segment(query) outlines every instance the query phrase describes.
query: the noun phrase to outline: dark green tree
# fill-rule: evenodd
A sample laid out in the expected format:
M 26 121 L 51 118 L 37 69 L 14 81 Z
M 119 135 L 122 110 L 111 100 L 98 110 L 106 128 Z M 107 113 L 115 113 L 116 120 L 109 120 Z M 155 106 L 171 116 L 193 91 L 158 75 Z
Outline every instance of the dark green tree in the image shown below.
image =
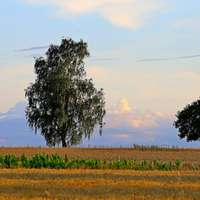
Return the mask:
M 175 128 L 178 128 L 179 132 L 179 135 L 180 139 L 186 138 L 186 139 L 187 142 L 192 141 L 200 141 L 200 99 L 190 104 L 186 105 L 182 111 L 178 111 L 176 115 L 177 119 L 174 123 Z
M 25 95 L 28 99 L 28 104 L 25 111 L 27 122 L 31 130 L 35 129 L 35 135 L 39 129 L 46 141 L 47 146 L 53 146 L 58 145 L 62 142 L 63 147 L 80 144 L 83 136 L 86 138 L 90 139 L 95 127 L 99 124 L 99 131 L 102 136 L 102 128 L 105 123 L 102 121 L 105 114 L 105 102 L 103 90 L 102 88 L 98 91 L 95 87 L 91 79 L 86 79 L 86 72 L 85 72 L 83 59 L 90 56 L 87 47 L 87 43 L 84 43 L 81 39 L 79 42 L 75 42 L 70 38 L 62 38 L 61 45 L 53 45 L 51 44 L 45 55 L 47 56 L 35 58 L 35 63 L 34 67 L 36 76 L 35 83 L 31 83 L 29 87 L 25 91 Z

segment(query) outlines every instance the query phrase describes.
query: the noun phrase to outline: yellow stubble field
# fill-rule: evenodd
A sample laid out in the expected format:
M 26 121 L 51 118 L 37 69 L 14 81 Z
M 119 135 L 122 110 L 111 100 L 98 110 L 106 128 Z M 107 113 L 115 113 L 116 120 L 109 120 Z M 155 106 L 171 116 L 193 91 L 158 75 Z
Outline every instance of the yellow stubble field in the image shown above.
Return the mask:
M 20 169 L 0 169 L 0 199 L 89 199 L 162 199 L 200 199 L 200 170 L 191 171 L 187 170 L 177 171 L 145 171 L 123 170 L 100 170 L 68 169 L 64 170 L 50 169 Z M 69 159 L 71 159 L 75 156 L 83 158 L 97 158 L 109 160 L 116 160 L 117 156 L 124 158 L 133 158 L 138 162 L 145 160 L 150 161 L 154 158 L 158 161 L 169 162 L 170 160 L 173 162 L 179 158 L 183 161 L 183 165 L 189 163 L 199 165 L 200 150 L 196 149 L 177 151 L 141 151 L 130 149 L 121 149 L 79 148 L 44 148 L 18 147 L 2 147 L 0 150 L 0 154 L 9 154 L 19 156 L 24 152 L 27 157 L 31 157 L 37 153 L 41 154 L 44 153 L 51 155 L 56 153 L 63 156 L 67 154 Z

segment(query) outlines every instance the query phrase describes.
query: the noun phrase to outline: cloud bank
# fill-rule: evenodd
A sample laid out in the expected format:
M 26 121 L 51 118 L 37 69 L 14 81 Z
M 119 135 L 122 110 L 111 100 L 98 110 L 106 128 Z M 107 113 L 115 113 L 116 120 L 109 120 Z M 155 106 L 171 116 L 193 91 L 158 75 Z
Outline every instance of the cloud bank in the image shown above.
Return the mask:
M 158 112 L 142 111 L 132 110 L 128 105 L 128 101 L 124 98 L 109 108 L 105 109 L 107 110 L 106 123 L 108 124 L 107 127 L 114 128 L 120 127 L 121 128 L 130 128 L 135 130 L 144 129 L 154 128 L 161 127 L 162 121 L 164 120 L 171 121 L 173 117 L 169 116 L 163 116 L 162 112 Z
M 24 111 L 27 104 L 26 102 L 20 102 L 15 105 L 16 106 L 11 108 L 5 113 L 0 113 L 0 146 L 28 146 L 26 145 L 34 146 L 45 145 L 45 142 L 42 136 L 38 134 L 36 135 L 32 132 L 30 131 L 25 118 L 25 113 Z
M 50 6 L 55 6 L 59 8 L 59 16 L 64 17 L 74 16 L 86 13 L 96 13 L 102 16 L 111 23 L 117 26 L 125 28 L 130 28 L 134 30 L 144 25 L 145 20 L 155 16 L 156 15 L 155 11 L 159 11 L 163 6 L 159 1 L 159 3 L 154 0 L 143 0 L 145 1 L 137 0 L 101 0 L 97 1 L 91 0 L 29 0 L 28 2 L 32 4 L 36 4 Z M 152 16 L 152 11 L 154 13 Z
M 0 113 L 0 121 L 9 120 L 14 119 L 21 118 L 25 119 L 25 113 L 24 111 L 27 104 L 26 102 L 20 102 L 16 104 L 15 107 L 10 108 L 8 111 L 9 112 L 4 113 Z
M 81 146 L 88 146 L 88 142 L 92 146 L 96 145 L 113 146 L 124 146 L 136 144 L 145 145 L 161 145 L 163 144 L 171 146 L 172 145 L 185 146 L 183 147 L 192 146 L 199 147 L 199 142 L 188 143 L 183 140 L 179 140 L 178 133 L 175 129 L 172 124 L 175 116 L 164 115 L 160 112 L 143 111 L 139 110 L 135 110 L 129 107 L 128 102 L 125 98 L 123 98 L 115 104 L 108 108 L 106 108 L 107 112 L 105 119 L 106 125 L 103 129 L 103 134 L 100 138 L 97 128 L 90 140 L 84 138 Z M 43 137 L 39 134 L 35 135 L 34 131 L 30 131 L 26 122 L 24 110 L 27 104 L 26 102 L 19 102 L 14 107 L 9 109 L 7 113 L 0 113 L 0 145 L 7 146 L 34 146 L 45 145 L 45 141 Z
M 145 145 L 166 145 L 173 146 L 171 145 L 186 146 L 184 147 L 191 146 L 199 146 L 197 141 L 191 144 L 179 139 L 177 130 L 173 127 L 173 123 L 175 116 L 169 115 L 165 115 L 158 111 L 157 112 L 153 112 L 146 110 L 140 111 L 142 110 L 135 110 L 129 107 L 128 102 L 125 98 L 123 98 L 115 104 L 108 108 L 106 108 L 107 113 L 105 119 L 106 124 L 103 130 L 103 135 L 100 139 L 98 136 L 98 133 L 92 137 L 90 141 L 84 140 L 84 143 L 87 147 L 87 144 L 94 145 L 103 144 L 106 146 L 118 146 L 122 145 L 123 146 L 136 144 Z

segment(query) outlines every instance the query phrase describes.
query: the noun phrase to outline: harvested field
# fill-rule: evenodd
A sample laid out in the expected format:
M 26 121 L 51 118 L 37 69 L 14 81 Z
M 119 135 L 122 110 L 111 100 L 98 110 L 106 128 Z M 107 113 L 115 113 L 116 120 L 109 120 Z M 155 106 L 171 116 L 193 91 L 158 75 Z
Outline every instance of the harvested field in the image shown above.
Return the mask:
M 151 161 L 155 159 L 159 162 L 167 163 L 171 160 L 173 164 L 179 157 L 183 164 L 189 164 L 200 165 L 200 149 L 178 149 L 174 150 L 172 149 L 168 149 L 160 151 L 152 151 L 151 149 L 143 151 L 132 148 L 76 148 L 50 148 L 28 147 L 0 147 L 0 154 L 6 155 L 7 154 L 13 155 L 20 156 L 25 153 L 26 157 L 33 157 L 36 153 L 41 154 L 45 153 L 49 155 L 53 154 L 57 154 L 63 157 L 63 159 L 66 153 L 70 161 L 75 157 L 79 157 L 83 159 L 87 159 L 88 158 L 105 160 L 109 161 L 112 160 L 116 160 L 119 155 L 122 159 L 124 158 L 129 159 L 133 158 L 138 162 L 147 161 Z
M 194 199 L 200 199 L 200 170 L 163 171 L 146 171 L 124 170 L 104 170 L 72 169 L 49 169 L 45 168 L 39 169 L 30 169 L 20 168 L 18 169 L 0 169 L 0 199 L 5 200 L 11 199 L 15 200 L 28 199 L 55 199 L 59 200 L 70 199 L 78 200 L 85 199 L 89 200 L 96 199 L 123 199 L 157 199 L 170 200 L 175 199 L 179 200 Z M 151 149 L 143 151 L 130 148 L 50 148 L 28 147 L 0 147 L 0 154 L 21 156 L 24 152 L 27 157 L 31 157 L 37 154 L 57 154 L 63 157 L 67 154 L 69 159 L 73 160 L 73 157 L 80 157 L 86 159 L 89 157 L 94 159 L 109 160 L 116 160 L 118 156 L 129 159 L 134 158 L 137 162 L 141 162 L 145 160 L 150 161 L 154 158 L 158 161 L 167 162 L 171 161 L 174 162 L 179 158 L 183 161 L 183 165 L 187 163 L 194 164 L 199 166 L 200 162 L 199 163 L 200 149 L 180 149 L 175 151 L 171 149 L 159 151 L 152 151 Z
M 89 200 L 96 199 L 158 199 L 168 200 L 177 199 L 181 200 L 192 199 L 199 199 L 200 195 L 200 171 L 175 171 L 171 172 L 155 171 L 143 171 L 121 170 L 66 170 L 44 169 L 2 169 L 0 172 L 0 199 L 4 200 L 13 199 L 60 199 L 85 199 Z

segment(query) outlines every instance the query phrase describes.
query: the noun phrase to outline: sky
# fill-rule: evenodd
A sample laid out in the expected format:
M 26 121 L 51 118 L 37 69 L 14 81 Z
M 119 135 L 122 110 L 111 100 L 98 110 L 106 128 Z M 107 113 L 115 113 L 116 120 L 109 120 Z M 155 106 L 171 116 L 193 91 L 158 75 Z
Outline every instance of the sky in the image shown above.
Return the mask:
M 191 103 L 199 98 L 200 78 L 200 10 L 200 0 L 161 0 L 65 0 L 0 0 L 0 102 L 0 146 L 45 145 L 45 141 L 43 137 L 30 131 L 26 122 L 24 110 L 27 104 L 24 91 L 35 78 L 34 69 L 34 57 L 44 56 L 50 44 L 60 44 L 62 37 L 71 38 L 76 41 L 82 40 L 88 44 L 88 49 L 91 57 L 85 60 L 85 69 L 87 73 L 87 78 L 92 78 L 97 89 L 103 88 L 105 93 L 106 107 L 105 126 L 101 137 L 96 129 L 90 140 L 84 139 L 82 146 L 93 145 L 125 146 L 134 144 L 147 145 L 171 145 L 200 147 L 198 142 L 188 142 L 179 139 L 178 132 L 173 126 L 177 111 L 182 110 L 184 106 Z

